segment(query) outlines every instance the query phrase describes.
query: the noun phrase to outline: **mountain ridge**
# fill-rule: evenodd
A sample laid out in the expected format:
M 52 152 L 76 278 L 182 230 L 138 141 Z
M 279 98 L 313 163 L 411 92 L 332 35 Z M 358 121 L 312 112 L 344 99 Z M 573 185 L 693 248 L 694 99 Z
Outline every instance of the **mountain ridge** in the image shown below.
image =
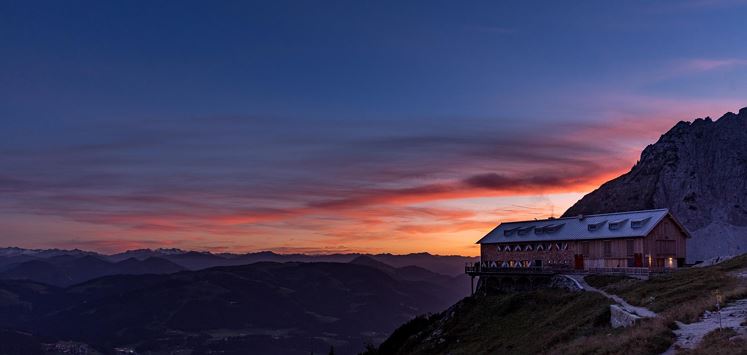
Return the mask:
M 679 122 L 642 151 L 639 161 L 626 173 L 605 183 L 579 200 L 564 213 L 563 217 L 631 210 L 666 208 L 689 230 L 693 237 L 688 243 L 688 258 L 690 262 L 723 255 L 734 255 L 743 253 L 747 248 L 747 106 L 736 113 L 728 112 L 715 121 L 709 117 Z

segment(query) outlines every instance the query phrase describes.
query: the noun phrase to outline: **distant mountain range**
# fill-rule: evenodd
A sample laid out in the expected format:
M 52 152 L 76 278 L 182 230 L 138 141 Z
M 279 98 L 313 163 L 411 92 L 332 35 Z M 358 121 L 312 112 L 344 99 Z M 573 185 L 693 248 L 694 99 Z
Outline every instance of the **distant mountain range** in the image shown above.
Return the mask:
M 564 216 L 659 208 L 668 208 L 693 235 L 693 239 L 688 242 L 688 258 L 690 262 L 722 255 L 735 255 L 747 252 L 747 108 L 742 108 L 738 114 L 729 112 L 714 122 L 711 118 L 697 119 L 692 122 L 679 122 L 656 142 L 643 150 L 640 160 L 629 172 L 604 184 L 599 188 L 585 196 L 565 212 Z
M 113 275 L 62 288 L 27 280 L 0 280 L 0 329 L 13 329 L 0 335 L 31 348 L 43 341 L 71 340 L 86 343 L 105 352 L 117 347 L 128 347 L 140 351 L 193 351 L 199 353 L 245 354 L 250 348 L 252 354 L 294 354 L 325 353 L 333 346 L 338 354 L 350 354 L 360 352 L 366 343 L 381 341 L 398 325 L 419 314 L 442 310 L 469 293 L 465 279 L 443 275 L 415 266 L 398 268 L 381 262 L 369 256 L 358 256 L 349 263 L 333 263 L 263 262 L 239 266 L 215 267 L 197 271 L 185 271 L 164 275 Z M 133 257 L 114 263 L 86 255 L 71 259 L 106 267 L 123 263 L 137 265 Z M 141 262 L 151 262 L 156 258 L 148 257 Z
M 347 263 L 362 257 L 371 258 L 381 263 L 398 268 L 416 266 L 426 271 L 451 277 L 463 274 L 463 264 L 477 259 L 472 257 L 452 256 L 440 256 L 423 253 L 402 255 L 382 254 L 371 255 L 353 254 L 310 255 L 300 254 L 278 254 L 271 252 L 263 252 L 243 254 L 217 254 L 176 249 L 139 249 L 111 255 L 106 255 L 88 251 L 51 249 L 26 249 L 11 247 L 0 249 L 0 279 L 27 279 L 57 286 L 67 286 L 108 275 L 133 274 L 164 274 L 187 270 L 199 270 L 219 266 L 245 265 L 260 262 L 330 262 Z

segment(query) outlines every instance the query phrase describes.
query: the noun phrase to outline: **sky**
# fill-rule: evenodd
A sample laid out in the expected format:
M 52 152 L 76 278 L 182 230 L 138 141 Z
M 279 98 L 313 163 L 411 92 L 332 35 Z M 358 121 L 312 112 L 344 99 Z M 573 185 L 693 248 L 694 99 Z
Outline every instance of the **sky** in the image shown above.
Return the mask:
M 747 105 L 747 53 L 746 2 L 733 0 L 637 1 L 0 1 L 0 245 L 33 248 L 77 248 L 112 253 L 129 249 L 168 247 L 217 252 L 343 253 L 348 252 L 392 253 L 479 254 L 474 242 L 502 221 L 556 216 L 600 184 L 631 169 L 643 149 L 679 121 L 709 116 L 714 118 Z

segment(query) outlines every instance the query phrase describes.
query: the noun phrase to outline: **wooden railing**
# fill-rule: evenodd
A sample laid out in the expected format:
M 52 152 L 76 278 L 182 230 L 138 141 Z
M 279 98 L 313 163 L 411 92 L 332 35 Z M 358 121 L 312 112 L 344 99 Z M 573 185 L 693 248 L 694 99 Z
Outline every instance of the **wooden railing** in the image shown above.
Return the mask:
M 513 267 L 484 267 L 477 263 L 473 264 L 468 262 L 465 266 L 465 273 L 541 273 L 559 273 L 573 271 L 569 266 L 535 266 L 525 267 L 521 266 Z
M 671 272 L 675 269 L 659 267 L 650 268 L 646 267 L 625 267 L 597 268 L 575 269 L 568 265 L 537 266 L 523 267 L 484 267 L 479 263 L 467 263 L 465 266 L 465 273 L 470 274 L 499 274 L 504 273 L 508 274 L 523 273 L 531 274 L 564 273 L 599 274 L 638 275 L 648 275 L 652 273 L 666 273 Z

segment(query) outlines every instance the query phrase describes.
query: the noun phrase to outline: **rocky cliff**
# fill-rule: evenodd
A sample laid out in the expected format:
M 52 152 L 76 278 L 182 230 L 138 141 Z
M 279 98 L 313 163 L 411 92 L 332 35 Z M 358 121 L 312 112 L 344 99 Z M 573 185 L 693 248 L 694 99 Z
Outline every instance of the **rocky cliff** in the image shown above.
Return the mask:
M 645 148 L 638 163 L 627 173 L 604 184 L 599 188 L 585 196 L 565 212 L 564 216 L 667 207 L 683 223 L 693 236 L 688 245 L 688 260 L 693 261 L 721 255 L 739 254 L 747 252 L 747 108 L 743 108 L 736 114 L 729 112 L 714 122 L 711 118 L 697 119 L 692 122 L 679 122 L 655 143 Z

